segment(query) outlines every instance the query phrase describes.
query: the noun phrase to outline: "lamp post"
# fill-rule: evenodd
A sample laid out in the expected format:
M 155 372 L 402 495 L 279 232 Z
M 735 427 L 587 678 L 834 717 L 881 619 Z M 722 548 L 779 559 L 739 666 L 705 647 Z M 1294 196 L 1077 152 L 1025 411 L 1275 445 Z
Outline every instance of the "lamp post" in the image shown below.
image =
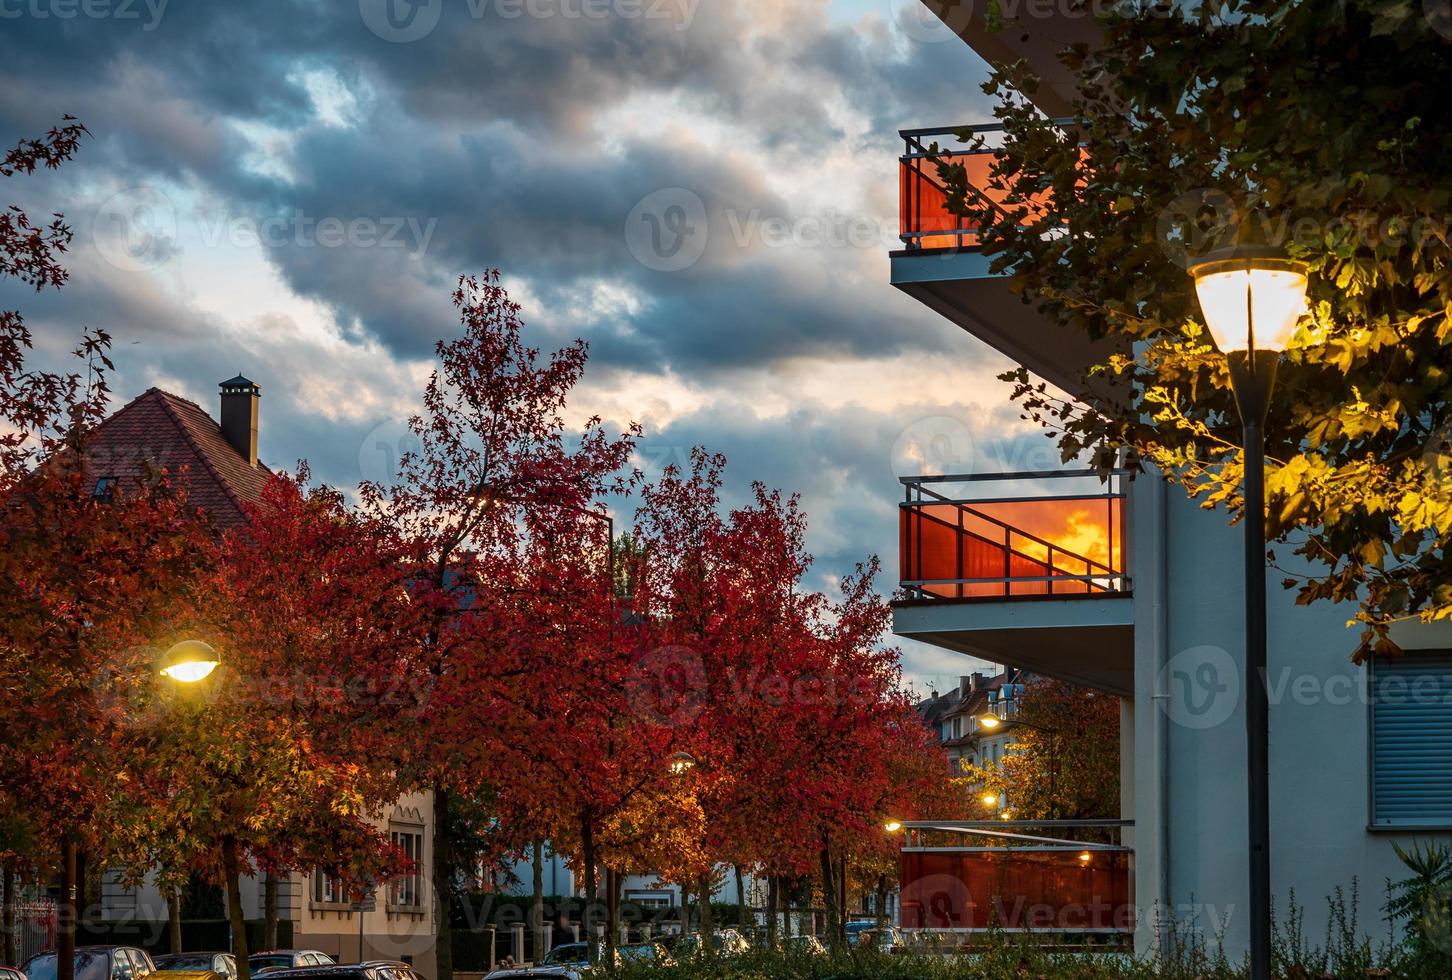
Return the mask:
M 976 718 L 980 727 L 991 732 L 1006 724 L 1012 724 L 1035 730 L 1050 736 L 1050 763 L 1049 782 L 1050 802 L 1053 806 L 1056 795 L 1057 758 L 1058 738 L 1061 733 L 1057 729 L 1018 719 L 1008 722 L 991 712 L 986 712 Z M 986 805 L 995 805 L 998 801 L 995 796 L 994 803 Z
M 1233 392 L 1243 427 L 1244 463 L 1245 690 L 1247 743 L 1250 960 L 1250 980 L 1269 980 L 1271 973 L 1269 782 L 1265 548 L 1264 525 L 1264 438 L 1262 429 L 1275 380 L 1279 355 L 1288 345 L 1306 308 L 1306 267 L 1275 249 L 1259 246 L 1238 246 L 1199 258 L 1189 266 L 1206 324 L 1218 348 L 1227 358 Z

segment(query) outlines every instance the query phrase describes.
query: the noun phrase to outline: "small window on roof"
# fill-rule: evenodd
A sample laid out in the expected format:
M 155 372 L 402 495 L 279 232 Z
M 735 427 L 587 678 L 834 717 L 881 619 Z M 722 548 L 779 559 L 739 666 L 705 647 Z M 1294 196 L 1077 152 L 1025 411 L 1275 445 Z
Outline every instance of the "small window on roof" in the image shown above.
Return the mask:
M 114 503 L 115 492 L 119 481 L 116 476 L 101 476 L 97 481 L 92 493 L 93 499 L 101 503 Z

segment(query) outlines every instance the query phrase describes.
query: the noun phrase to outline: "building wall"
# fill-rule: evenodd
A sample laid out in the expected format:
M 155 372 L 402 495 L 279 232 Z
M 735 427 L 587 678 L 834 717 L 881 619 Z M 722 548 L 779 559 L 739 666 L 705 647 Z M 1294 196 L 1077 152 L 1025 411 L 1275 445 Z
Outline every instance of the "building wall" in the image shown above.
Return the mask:
M 409 960 L 429 980 L 434 977 L 435 913 L 429 867 L 433 838 L 431 794 L 421 793 L 402 797 L 377 817 L 381 829 L 418 833 L 423 839 L 423 849 L 418 861 L 418 904 L 404 907 L 389 901 L 400 894 L 385 884 L 377 890 L 375 911 L 354 912 L 345 904 L 316 902 L 312 874 L 294 874 L 279 883 L 279 918 L 293 922 L 293 947 L 323 951 L 341 962 L 358 962 L 361 923 L 364 958 Z M 103 881 L 103 906 L 107 919 L 136 918 L 163 922 L 167 916 L 166 901 L 151 879 L 139 887 L 124 887 L 117 876 L 109 873 Z M 239 882 L 243 908 L 247 919 L 263 918 L 263 882 L 261 876 L 246 876 Z
M 1135 482 L 1135 557 L 1137 703 L 1134 759 L 1138 905 L 1149 917 L 1167 872 L 1169 900 L 1181 925 L 1195 927 L 1212 944 L 1220 933 L 1231 957 L 1242 956 L 1247 940 L 1246 745 L 1243 688 L 1243 530 L 1228 525 L 1224 510 L 1204 512 L 1180 490 L 1146 474 Z M 1268 575 L 1272 883 L 1278 915 L 1287 908 L 1292 890 L 1306 914 L 1305 934 L 1317 943 L 1325 936 L 1329 894 L 1356 884 L 1360 887 L 1360 926 L 1377 938 L 1386 935 L 1381 913 L 1384 880 L 1403 876 L 1391 843 L 1441 835 L 1369 832 L 1369 712 L 1365 697 L 1365 668 L 1349 662 L 1358 636 L 1345 625 L 1353 609 L 1323 603 L 1301 608 L 1279 582 L 1285 576 L 1272 568 Z M 1167 778 L 1167 852 L 1159 851 L 1161 782 Z M 1281 567 L 1295 566 L 1288 547 L 1275 548 Z M 1141 947 L 1154 937 L 1151 928 L 1140 928 Z

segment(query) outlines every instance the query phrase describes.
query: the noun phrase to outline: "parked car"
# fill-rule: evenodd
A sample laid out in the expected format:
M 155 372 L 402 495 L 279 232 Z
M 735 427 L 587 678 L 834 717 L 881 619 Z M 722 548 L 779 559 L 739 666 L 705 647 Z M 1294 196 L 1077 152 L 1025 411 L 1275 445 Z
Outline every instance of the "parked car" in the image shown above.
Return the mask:
M 750 944 L 734 929 L 727 929 L 713 932 L 710 946 L 716 955 L 728 957 L 742 954 L 750 951 Z M 693 933 L 680 938 L 671 950 L 677 959 L 684 959 L 701 954 L 701 944 L 699 934 Z
M 538 964 L 528 967 L 515 967 L 496 970 L 487 975 L 486 980 L 544 980 L 564 978 L 568 980 L 579 980 L 591 971 L 589 944 L 584 942 L 561 944 L 549 952 Z M 596 942 L 596 960 L 603 960 L 605 953 L 603 944 Z M 623 958 L 618 948 L 614 960 L 616 966 L 623 965 Z
M 4 966 L 0 966 L 0 980 L 27 980 L 26 976 L 19 968 Z
M 157 970 L 147 951 L 135 947 L 94 945 L 77 948 L 73 962 L 74 980 L 142 980 Z M 51 951 L 31 957 L 22 967 L 22 972 L 31 980 L 57 980 L 57 952 Z
M 856 941 L 858 946 L 865 949 L 874 949 L 880 952 L 891 953 L 900 950 L 903 946 L 903 938 L 900 932 L 894 927 L 885 927 L 863 930 L 859 933 Z
M 254 976 L 285 970 L 336 965 L 334 960 L 327 954 L 314 950 L 273 950 L 254 954 L 248 957 L 250 974 Z
M 784 948 L 789 952 L 814 956 L 827 956 L 827 949 L 817 937 L 810 935 L 801 935 L 788 938 L 785 942 Z
M 671 954 L 662 943 L 651 941 L 635 943 L 618 946 L 618 953 L 623 963 L 638 963 L 660 965 L 672 965 L 676 962 Z
M 203 970 L 209 970 L 218 974 L 226 980 L 236 980 L 236 959 L 231 953 L 219 951 L 197 951 L 161 955 L 152 958 L 157 970 L 167 972 Z
M 401 961 L 387 960 L 370 960 L 355 964 L 325 964 L 294 968 L 280 968 L 271 970 L 266 974 L 272 980 L 423 980 L 412 966 Z
M 159 970 L 149 976 L 148 980 L 224 980 L 221 974 L 209 969 L 201 969 L 199 970 Z

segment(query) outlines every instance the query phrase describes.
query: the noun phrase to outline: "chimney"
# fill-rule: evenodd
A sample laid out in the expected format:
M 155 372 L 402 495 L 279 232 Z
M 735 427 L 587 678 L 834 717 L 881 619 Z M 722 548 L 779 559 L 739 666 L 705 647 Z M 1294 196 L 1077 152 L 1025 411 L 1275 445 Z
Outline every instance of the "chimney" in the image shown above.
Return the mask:
M 987 676 L 980 672 L 973 672 L 972 674 L 960 677 L 960 693 L 965 699 L 969 694 L 978 692 L 984 688 L 988 680 Z
M 225 439 L 254 467 L 258 464 L 258 423 L 260 387 L 240 374 L 234 378 L 220 383 L 220 428 Z

